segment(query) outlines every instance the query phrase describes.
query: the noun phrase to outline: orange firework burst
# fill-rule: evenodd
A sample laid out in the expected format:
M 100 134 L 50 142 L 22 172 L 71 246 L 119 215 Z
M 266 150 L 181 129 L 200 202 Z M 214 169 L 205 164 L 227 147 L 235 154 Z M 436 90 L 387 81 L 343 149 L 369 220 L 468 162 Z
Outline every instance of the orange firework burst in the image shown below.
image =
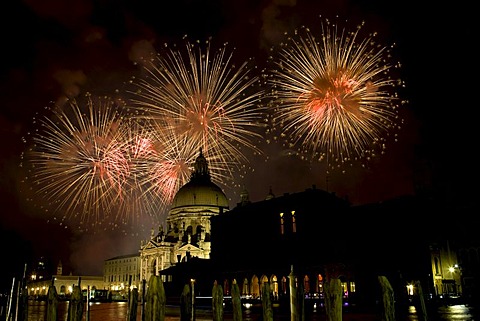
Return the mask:
M 150 124 L 130 118 L 124 120 L 125 128 L 123 140 L 125 144 L 123 148 L 128 159 L 130 174 L 123 189 L 123 197 L 126 201 L 117 204 L 118 207 L 116 220 L 121 222 L 125 225 L 133 223 L 142 223 L 147 227 L 151 224 L 157 224 L 163 220 L 163 216 L 166 212 L 166 206 L 164 198 L 156 192 L 151 174 L 152 160 L 158 159 L 159 150 L 151 129 Z
M 244 149 L 258 153 L 262 153 L 253 140 L 263 138 L 257 130 L 262 128 L 263 114 L 264 109 L 261 104 L 262 91 L 258 75 L 253 75 L 248 60 L 237 68 L 232 62 L 232 54 L 228 55 L 225 46 L 213 55 L 210 49 L 210 42 L 206 42 L 206 49 L 199 48 L 186 41 L 186 52 L 173 49 L 157 55 L 152 61 L 145 64 L 144 77 L 134 81 L 136 88 L 133 92 L 132 105 L 142 111 L 141 115 L 162 125 L 157 127 L 163 134 L 168 130 L 169 147 L 194 153 L 186 157 L 187 159 L 194 156 L 201 148 L 209 159 L 209 163 L 217 168 L 212 173 L 223 173 L 219 176 L 212 176 L 212 180 L 231 179 L 232 168 L 241 166 L 248 161 L 244 154 Z M 168 151 L 165 155 L 171 155 Z
M 391 71 L 400 64 L 390 64 L 390 48 L 380 46 L 374 41 L 375 34 L 362 39 L 359 34 L 363 24 L 353 32 L 341 31 L 327 20 L 322 26 L 322 35 L 317 39 L 309 29 L 304 27 L 286 42 L 273 60 L 272 77 L 268 78 L 272 86 L 275 109 L 273 118 L 274 126 L 279 126 L 285 136 L 290 138 L 290 146 L 297 146 L 301 149 L 309 151 L 321 160 L 325 157 L 330 161 L 342 163 L 355 159 L 360 159 L 372 157 L 376 150 L 385 148 L 385 134 L 398 125 L 398 108 L 401 103 L 394 88 L 402 81 L 393 79 Z
M 190 176 L 191 165 L 193 164 L 196 151 L 187 149 L 188 145 L 177 141 L 178 137 L 173 134 L 170 127 L 159 124 L 153 121 L 149 121 L 149 130 L 151 137 L 152 147 L 154 151 L 145 163 L 146 167 L 144 171 L 145 176 L 140 180 L 140 184 L 145 187 L 145 190 L 149 193 L 156 195 L 157 199 L 160 199 L 165 207 L 169 206 L 179 188 L 187 182 Z
M 57 215 L 62 214 L 61 220 L 75 220 L 87 227 L 109 219 L 113 204 L 122 201 L 122 191 L 130 172 L 129 164 L 124 152 L 124 142 L 122 136 L 122 117 L 117 112 L 113 102 L 107 99 L 99 99 L 96 105 L 88 94 L 85 105 L 80 104 L 75 100 L 71 100 L 64 106 L 56 106 L 50 109 L 52 116 L 45 116 L 37 120 L 40 126 L 33 134 L 32 138 L 33 144 L 26 152 L 27 160 L 31 166 L 29 175 L 34 185 L 35 193 L 42 205 Z
M 35 120 L 40 125 L 32 135 L 30 145 L 24 154 L 24 164 L 28 171 L 26 182 L 32 185 L 32 199 L 49 213 L 49 218 L 66 225 L 75 224 L 82 230 L 96 231 L 108 228 L 115 228 L 133 223 L 141 223 L 143 218 L 154 218 L 160 206 L 155 198 L 146 199 L 149 195 L 142 192 L 138 179 L 145 166 L 142 162 L 150 157 L 148 142 L 148 132 L 140 131 L 125 115 L 120 113 L 120 106 L 108 98 L 92 99 L 91 95 L 87 93 L 85 101 L 70 100 L 65 106 L 56 106 L 46 109 L 52 113 Z M 143 220 L 143 223 L 151 225 Z

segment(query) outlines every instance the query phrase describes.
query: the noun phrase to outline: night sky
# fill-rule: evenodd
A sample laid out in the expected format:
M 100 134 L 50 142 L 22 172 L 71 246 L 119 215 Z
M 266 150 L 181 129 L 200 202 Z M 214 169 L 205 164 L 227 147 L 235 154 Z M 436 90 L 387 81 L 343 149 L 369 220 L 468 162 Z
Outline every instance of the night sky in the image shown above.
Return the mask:
M 477 94 L 476 70 L 478 65 L 475 44 L 478 34 L 472 15 L 475 10 L 467 2 L 457 1 L 441 5 L 437 1 L 430 4 L 414 1 L 316 1 L 312 0 L 232 1 L 175 0 L 161 8 L 158 1 L 113 1 L 9 0 L 3 7 L 3 16 L 0 20 L 2 49 L 0 95 L 0 125 L 2 144 L 0 187 L 1 202 L 0 225 L 3 256 L 12 260 L 2 278 L 2 287 L 11 284 L 12 277 L 21 274 L 25 263 L 31 265 L 33 259 L 43 256 L 49 257 L 55 265 L 61 259 L 65 270 L 78 274 L 102 274 L 103 260 L 119 255 L 135 253 L 150 231 L 145 229 L 132 234 L 114 231 L 91 235 L 78 232 L 74 226 L 66 227 L 49 221 L 25 201 L 22 186 L 21 155 L 25 147 L 22 138 L 28 136 L 33 118 L 51 102 L 88 92 L 100 96 L 122 96 L 129 79 L 137 70 L 134 61 L 140 56 L 165 43 L 180 42 L 185 34 L 191 40 L 212 38 L 213 43 L 229 42 L 235 48 L 234 57 L 240 61 L 254 56 L 260 66 L 266 58 L 270 48 L 281 40 L 284 32 L 290 32 L 302 25 L 318 26 L 322 17 L 346 20 L 353 26 L 363 20 L 368 30 L 377 31 L 386 44 L 395 43 L 395 55 L 402 64 L 401 77 L 405 82 L 404 99 L 410 102 L 399 112 L 404 122 L 398 133 L 398 141 L 389 145 L 386 152 L 364 166 L 360 164 L 328 174 L 328 184 L 323 163 L 301 161 L 280 146 L 264 146 L 268 162 L 254 158 L 251 165 L 256 170 L 239 183 L 248 189 L 252 201 L 263 200 L 271 188 L 275 195 L 298 192 L 315 185 L 349 199 L 354 204 L 363 204 L 414 194 L 414 180 L 422 175 L 443 199 L 456 203 L 471 202 L 477 189 L 475 180 L 477 164 L 475 153 Z M 238 193 L 229 195 L 233 207 L 239 200 Z

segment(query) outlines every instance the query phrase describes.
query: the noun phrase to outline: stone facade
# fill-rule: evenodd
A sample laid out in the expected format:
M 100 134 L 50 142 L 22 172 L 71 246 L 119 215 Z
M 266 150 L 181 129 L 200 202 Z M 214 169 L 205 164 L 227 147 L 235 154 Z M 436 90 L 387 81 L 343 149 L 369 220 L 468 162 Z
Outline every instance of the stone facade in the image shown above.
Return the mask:
M 110 291 L 118 291 L 121 293 L 126 293 L 129 286 L 133 288 L 141 288 L 140 267 L 140 259 L 139 254 L 129 254 L 131 255 L 118 256 L 104 261 L 104 281 Z

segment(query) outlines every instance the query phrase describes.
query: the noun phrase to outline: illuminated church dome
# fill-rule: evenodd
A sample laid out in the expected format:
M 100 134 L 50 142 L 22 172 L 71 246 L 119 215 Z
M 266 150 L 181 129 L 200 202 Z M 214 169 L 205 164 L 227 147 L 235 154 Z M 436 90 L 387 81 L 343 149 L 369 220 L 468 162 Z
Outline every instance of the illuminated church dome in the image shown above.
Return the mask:
M 207 162 L 201 151 L 199 156 L 198 156 L 194 165 L 194 169 L 190 181 L 180 188 L 176 194 L 172 203 L 171 210 L 179 209 L 184 207 L 201 206 L 228 209 L 228 200 L 221 188 L 211 181 Z
M 152 275 L 159 275 L 159 271 L 163 270 L 182 262 L 186 262 L 193 258 L 210 259 L 211 243 L 211 218 L 220 215 L 229 210 L 228 200 L 222 189 L 211 181 L 207 161 L 200 150 L 189 182 L 180 188 L 176 194 L 166 219 L 166 231 L 161 224 L 157 235 L 152 229 L 151 238 L 146 243 L 142 243 L 140 254 L 142 265 L 140 274 L 142 279 L 147 279 Z

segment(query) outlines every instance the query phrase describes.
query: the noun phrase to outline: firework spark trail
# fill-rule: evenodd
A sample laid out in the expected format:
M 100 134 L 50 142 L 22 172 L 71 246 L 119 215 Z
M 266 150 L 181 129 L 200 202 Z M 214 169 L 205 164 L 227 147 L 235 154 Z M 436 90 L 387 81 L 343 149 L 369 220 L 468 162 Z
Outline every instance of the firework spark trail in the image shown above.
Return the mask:
M 361 40 L 359 36 L 360 26 L 354 32 L 348 32 L 343 29 L 339 34 L 338 27 L 327 20 L 322 26 L 321 42 L 307 28 L 303 28 L 303 33 L 298 32 L 284 44 L 273 62 L 276 68 L 272 68 L 272 75 L 269 79 L 275 100 L 274 124 L 281 127 L 284 135 L 291 138 L 293 145 L 299 145 L 303 148 L 311 151 L 313 155 L 321 155 L 320 159 L 325 156 L 340 163 L 353 159 L 369 158 L 373 153 L 374 145 L 383 146 L 383 135 L 396 126 L 398 101 L 393 89 L 397 83 L 388 75 L 394 65 L 388 63 L 389 49 L 376 44 L 373 35 Z
M 88 94 L 86 100 L 86 110 L 75 100 L 70 100 L 65 109 L 57 106 L 53 108 L 51 117 L 46 116 L 38 120 L 41 126 L 33 135 L 33 146 L 27 153 L 32 166 L 31 173 L 37 195 L 44 201 L 49 203 L 48 207 L 53 207 L 55 213 L 64 215 L 69 220 L 74 220 L 85 226 L 93 226 L 108 219 L 114 204 L 123 201 L 122 190 L 130 173 L 128 160 L 125 156 L 122 135 L 122 117 L 118 114 L 112 101 L 107 99 L 100 99 L 96 105 Z
M 151 192 L 150 185 L 151 178 L 149 175 L 151 160 L 157 157 L 153 137 L 149 125 L 127 117 L 124 121 L 124 131 L 122 131 L 123 151 L 125 156 L 128 160 L 129 174 L 122 189 L 122 196 L 123 202 L 116 202 L 115 218 L 110 223 L 115 224 L 120 223 L 124 225 L 139 224 L 143 224 L 149 226 L 148 224 L 157 224 L 161 219 L 161 215 L 165 213 L 162 199 L 156 194 Z
M 169 206 L 179 188 L 189 181 L 193 164 L 198 156 L 199 151 L 195 145 L 185 142 L 185 137 L 179 136 L 174 132 L 172 127 L 165 126 L 160 122 L 150 121 L 150 132 L 154 151 L 145 163 L 147 167 L 144 172 L 148 174 L 141 185 L 148 186 L 146 190 L 150 193 L 157 195 L 157 198 L 162 200 L 165 207 Z M 208 159 L 211 176 L 213 181 L 222 182 L 226 183 L 233 174 L 229 171 L 230 167 L 225 166 L 225 160 L 222 158 L 217 158 L 213 154 L 211 158 L 207 153 L 204 153 Z
M 139 184 L 144 192 L 153 196 L 162 203 L 163 208 L 167 208 L 170 204 L 179 188 L 188 181 L 190 173 L 190 167 L 193 163 L 195 158 L 195 151 L 189 150 L 184 147 L 189 145 L 181 144 L 175 141 L 176 136 L 171 132 L 171 128 L 149 120 L 148 123 L 148 129 L 150 137 L 150 150 L 149 157 L 144 159 L 144 167 L 142 171 L 143 175 L 139 180 Z
M 169 129 L 174 134 L 170 136 L 171 143 L 166 146 L 193 151 L 197 154 L 200 148 L 209 158 L 209 163 L 215 163 L 218 171 L 224 173 L 225 178 L 232 171 L 231 167 L 248 161 L 243 152 L 243 147 L 261 154 L 261 150 L 251 141 L 262 136 L 256 131 L 262 127 L 263 113 L 260 99 L 263 93 L 260 86 L 254 87 L 259 81 L 258 75 L 252 75 L 248 61 L 236 68 L 232 62 L 232 54 L 228 55 L 225 46 L 213 55 L 208 41 L 204 52 L 200 45 L 197 53 L 196 46 L 186 41 L 186 54 L 182 51 L 173 49 L 169 50 L 163 55 L 159 54 L 151 63 L 145 65 L 145 77 L 135 83 L 136 87 L 132 101 L 136 107 L 146 112 L 148 116 Z
M 189 181 L 191 173 L 191 167 L 194 163 L 199 151 L 193 148 L 193 144 L 187 144 L 178 136 L 174 133 L 172 127 L 166 126 L 162 123 L 149 119 L 128 119 L 128 138 L 125 138 L 126 155 L 128 155 L 130 174 L 123 190 L 123 197 L 130 201 L 120 203 L 121 209 L 117 211 L 117 220 L 126 223 L 136 221 L 145 221 L 145 217 L 150 217 L 152 222 L 159 223 L 171 204 L 179 188 Z M 213 158 L 208 164 L 215 172 L 214 176 L 217 180 L 222 181 L 222 172 L 214 170 L 219 166 Z

